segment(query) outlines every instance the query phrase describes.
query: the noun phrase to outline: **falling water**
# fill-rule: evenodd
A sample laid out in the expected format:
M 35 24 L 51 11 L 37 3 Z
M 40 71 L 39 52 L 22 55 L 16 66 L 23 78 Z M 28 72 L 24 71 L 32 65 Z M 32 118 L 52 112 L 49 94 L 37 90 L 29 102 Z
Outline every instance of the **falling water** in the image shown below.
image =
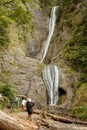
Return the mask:
M 54 105 L 57 104 L 58 98 L 58 92 L 59 78 L 59 71 L 56 65 L 54 65 L 50 64 L 46 66 L 43 71 L 43 79 L 45 84 L 47 88 L 49 99 L 49 103 L 50 105 Z
M 52 64 L 50 64 L 46 66 L 43 71 L 43 79 L 45 84 L 47 88 L 49 100 L 49 104 L 52 105 L 56 105 L 58 100 L 58 92 L 59 78 L 59 71 L 57 66 Z M 56 6 L 52 8 L 50 21 L 49 24 L 49 32 L 45 46 L 42 60 L 41 62 L 44 62 L 45 59 L 47 54 L 51 39 L 54 31 L 56 19 L 56 11 L 58 7 L 59 6 Z
M 50 43 L 51 39 L 52 36 L 54 31 L 56 19 L 56 11 L 58 7 L 59 6 L 55 6 L 52 8 L 51 15 L 49 23 L 49 32 L 46 42 L 43 55 L 41 62 L 43 62 L 44 61 L 47 54 Z

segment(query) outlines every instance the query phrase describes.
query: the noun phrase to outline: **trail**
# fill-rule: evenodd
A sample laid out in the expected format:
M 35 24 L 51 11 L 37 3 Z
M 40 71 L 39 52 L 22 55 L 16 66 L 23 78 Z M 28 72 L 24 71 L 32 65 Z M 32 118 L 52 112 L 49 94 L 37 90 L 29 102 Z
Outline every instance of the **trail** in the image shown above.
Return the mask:
M 65 123 L 58 121 L 53 120 L 51 117 L 45 116 L 47 117 L 42 117 L 42 115 L 40 114 L 35 114 L 34 112 L 33 116 L 32 121 L 31 123 L 28 119 L 27 121 L 27 112 L 16 112 L 18 113 L 14 113 L 14 115 L 19 117 L 20 118 L 25 120 L 31 124 L 34 128 L 37 127 L 38 127 L 38 130 L 54 130 L 52 129 L 57 130 L 87 130 L 87 126 L 85 125 L 76 124 L 72 123 L 68 124 L 70 123 Z

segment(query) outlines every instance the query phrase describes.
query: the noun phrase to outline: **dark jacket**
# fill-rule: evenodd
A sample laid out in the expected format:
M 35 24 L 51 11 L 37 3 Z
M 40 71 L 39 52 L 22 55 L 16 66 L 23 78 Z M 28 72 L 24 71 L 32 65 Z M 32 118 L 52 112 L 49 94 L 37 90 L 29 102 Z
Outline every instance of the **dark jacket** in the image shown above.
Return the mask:
M 31 108 L 35 105 L 34 104 L 33 102 L 27 102 L 26 105 L 26 107 L 28 114 L 33 114 L 33 109 Z

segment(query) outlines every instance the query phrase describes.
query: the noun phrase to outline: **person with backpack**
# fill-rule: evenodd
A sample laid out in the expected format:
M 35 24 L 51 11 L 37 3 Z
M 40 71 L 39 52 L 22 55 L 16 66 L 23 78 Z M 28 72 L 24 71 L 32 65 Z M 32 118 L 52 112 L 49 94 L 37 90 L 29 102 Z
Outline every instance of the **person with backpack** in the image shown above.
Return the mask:
M 31 122 L 32 121 L 32 117 L 33 111 L 34 102 L 29 98 L 28 97 L 26 104 L 26 109 L 28 113 L 28 118 Z

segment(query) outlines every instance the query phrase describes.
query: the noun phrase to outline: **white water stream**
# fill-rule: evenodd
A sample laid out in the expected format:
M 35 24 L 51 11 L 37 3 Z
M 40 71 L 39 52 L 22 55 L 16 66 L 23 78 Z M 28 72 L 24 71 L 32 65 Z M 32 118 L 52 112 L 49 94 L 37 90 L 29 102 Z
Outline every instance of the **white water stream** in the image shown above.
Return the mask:
M 58 92 L 59 78 L 59 71 L 57 66 L 52 64 L 50 64 L 46 66 L 43 71 L 43 79 L 45 84 L 47 88 L 49 100 L 49 105 L 56 105 L 58 100 Z M 59 6 L 56 6 L 52 8 L 50 21 L 49 22 L 49 32 L 46 42 L 44 50 L 43 57 L 41 61 L 41 62 L 45 62 L 45 60 L 49 47 L 51 39 L 53 35 L 54 30 L 56 21 L 56 11 L 58 7 Z
M 57 66 L 55 65 L 50 64 L 46 66 L 43 71 L 43 78 L 44 82 L 46 85 L 48 93 L 49 99 L 49 103 L 50 105 L 54 105 L 57 104 L 58 98 L 58 92 L 59 78 L 59 71 Z
M 43 57 L 42 58 L 41 62 L 44 62 L 45 59 L 47 54 L 50 43 L 54 30 L 55 26 L 56 18 L 56 11 L 58 7 L 59 6 L 55 6 L 52 8 L 51 15 L 49 23 L 49 32 L 46 42 L 44 49 Z

